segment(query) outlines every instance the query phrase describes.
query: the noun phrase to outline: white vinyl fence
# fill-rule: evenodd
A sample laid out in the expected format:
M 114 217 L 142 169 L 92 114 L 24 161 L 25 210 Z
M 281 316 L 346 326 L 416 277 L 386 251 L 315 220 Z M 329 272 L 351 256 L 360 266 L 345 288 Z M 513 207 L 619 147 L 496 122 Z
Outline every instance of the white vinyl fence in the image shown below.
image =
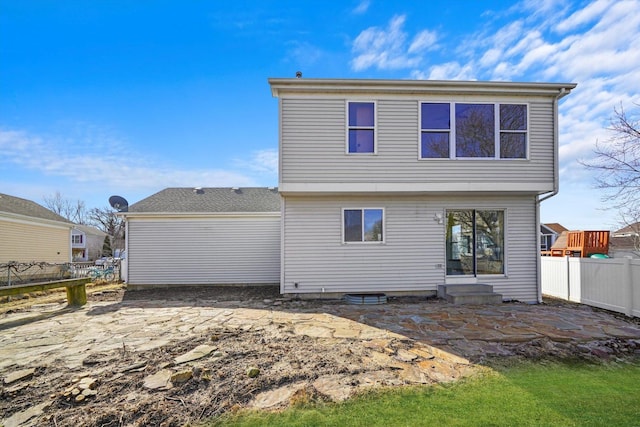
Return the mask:
M 640 317 L 640 260 L 624 258 L 599 259 L 570 257 L 541 257 L 541 271 L 542 293 L 546 295 L 626 314 L 630 316 Z

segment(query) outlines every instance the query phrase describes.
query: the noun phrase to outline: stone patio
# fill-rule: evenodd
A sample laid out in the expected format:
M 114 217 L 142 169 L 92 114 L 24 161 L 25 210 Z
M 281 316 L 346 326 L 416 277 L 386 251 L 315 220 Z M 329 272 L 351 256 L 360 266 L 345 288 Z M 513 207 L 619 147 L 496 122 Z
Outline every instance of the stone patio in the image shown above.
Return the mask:
M 220 301 L 207 294 L 182 298 L 176 289 L 174 298 L 168 299 L 125 299 L 114 301 L 94 301 L 81 308 L 68 308 L 61 304 L 36 305 L 27 311 L 3 315 L 0 319 L 0 374 L 6 387 L 11 383 L 29 380 L 43 361 L 61 361 L 69 371 L 86 369 L 86 358 L 121 349 L 136 352 L 158 349 L 171 343 L 216 329 L 257 331 L 272 336 L 279 333 L 310 337 L 322 341 L 322 351 L 328 351 L 332 343 L 348 340 L 364 348 L 361 361 L 372 368 L 349 380 L 343 375 L 324 375 L 309 383 L 302 381 L 258 394 L 251 405 L 265 408 L 280 405 L 302 390 L 311 387 L 334 400 L 347 399 L 360 386 L 414 384 L 448 381 L 467 375 L 473 370 L 473 363 L 483 363 L 496 358 L 519 356 L 530 358 L 549 357 L 581 357 L 595 359 L 613 359 L 640 354 L 640 321 L 579 305 L 557 302 L 534 305 L 511 303 L 481 306 L 448 304 L 440 300 L 423 298 L 399 298 L 380 305 L 355 305 L 333 300 L 302 301 L 283 298 Z M 210 345 L 204 353 L 203 346 L 177 358 L 178 364 L 208 356 L 214 349 Z M 12 424 L 11 418 L 4 421 L 6 425 L 31 425 L 47 406 L 38 411 L 15 414 L 19 420 L 29 415 L 24 423 Z M 162 378 L 148 377 L 144 384 L 160 383 L 164 387 L 176 372 L 166 369 Z M 204 355 L 194 356 L 197 349 Z

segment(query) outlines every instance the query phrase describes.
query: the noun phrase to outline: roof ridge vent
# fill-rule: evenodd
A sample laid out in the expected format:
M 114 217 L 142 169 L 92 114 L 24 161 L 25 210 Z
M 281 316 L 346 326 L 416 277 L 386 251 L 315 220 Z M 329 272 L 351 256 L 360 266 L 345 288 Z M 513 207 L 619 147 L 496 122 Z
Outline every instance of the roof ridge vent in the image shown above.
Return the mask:
M 193 192 L 196 194 L 204 194 L 204 192 L 203 187 L 194 187 Z

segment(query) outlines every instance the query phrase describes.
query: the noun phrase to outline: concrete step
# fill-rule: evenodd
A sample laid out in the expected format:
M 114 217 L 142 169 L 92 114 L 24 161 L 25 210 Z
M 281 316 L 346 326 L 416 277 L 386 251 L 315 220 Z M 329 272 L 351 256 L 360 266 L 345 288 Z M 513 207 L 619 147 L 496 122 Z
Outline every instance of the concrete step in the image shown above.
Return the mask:
M 445 285 L 447 284 L 438 285 L 437 292 L 437 296 L 442 299 L 446 299 L 446 295 L 452 292 L 493 292 L 493 286 L 486 284 L 453 284 Z
M 502 295 L 497 293 L 493 292 L 493 286 L 486 284 L 453 284 L 447 285 L 443 284 L 438 286 L 438 297 L 444 299 L 453 304 L 498 304 L 502 303 Z
M 480 305 L 487 304 L 502 304 L 502 295 L 497 293 L 480 291 L 476 292 L 468 292 L 448 292 L 446 296 L 447 302 L 457 305 L 466 304 L 476 304 Z

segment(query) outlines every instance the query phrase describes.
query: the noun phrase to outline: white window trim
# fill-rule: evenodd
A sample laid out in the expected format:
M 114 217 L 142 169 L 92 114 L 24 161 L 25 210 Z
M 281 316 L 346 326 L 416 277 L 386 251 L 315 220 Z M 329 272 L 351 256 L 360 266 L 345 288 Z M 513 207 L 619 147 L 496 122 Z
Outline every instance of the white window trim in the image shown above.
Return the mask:
M 351 156 L 353 155 L 358 156 L 368 156 L 377 155 L 378 150 L 378 124 L 377 101 L 369 99 L 347 99 L 345 102 L 345 154 Z M 374 149 L 372 153 L 367 153 L 349 152 L 349 132 L 350 128 L 349 123 L 349 103 L 372 103 L 374 107 L 374 127 L 358 127 L 353 129 L 371 129 L 374 133 L 373 147 Z
M 451 123 L 453 123 L 453 119 L 452 114 L 453 114 L 452 107 L 453 103 L 449 101 L 418 101 L 418 153 L 417 151 L 418 160 L 437 161 L 448 160 L 452 159 L 452 149 L 454 148 L 452 144 L 453 138 L 453 130 L 451 129 Z M 421 144 L 423 132 L 449 132 L 449 157 L 436 158 L 422 157 L 422 148 Z M 450 114 L 449 122 L 450 126 L 448 129 L 422 129 L 422 104 L 426 104 L 449 104 L 450 106 L 449 110 Z
M 530 103 L 506 101 L 494 102 L 464 101 L 452 101 L 422 100 L 418 102 L 418 128 L 417 157 L 419 161 L 438 161 L 459 160 L 482 161 L 530 161 Z M 494 105 L 494 157 L 456 157 L 456 150 L 455 109 L 455 104 L 473 104 Z M 422 110 L 421 106 L 423 103 L 438 104 L 450 104 L 449 151 L 449 158 L 436 158 L 422 157 L 421 149 L 422 121 Z M 527 128 L 524 130 L 512 130 L 500 131 L 500 117 L 499 112 L 501 104 L 518 105 L 524 105 L 528 108 L 526 112 Z M 501 132 L 510 133 L 525 133 L 526 154 L 524 158 L 500 158 L 500 136 Z M 423 131 L 438 131 L 445 132 L 446 129 L 437 130 L 427 129 Z
M 526 105 L 526 129 L 522 130 L 501 130 L 499 120 L 496 120 L 497 136 L 497 149 L 499 150 L 500 146 L 500 133 L 511 133 L 518 134 L 523 133 L 525 134 L 526 156 L 525 158 L 501 158 L 498 150 L 496 153 L 499 160 L 529 160 L 530 152 L 530 140 L 529 136 L 530 124 L 530 107 L 529 103 L 503 102 L 499 102 L 496 106 L 496 118 L 499 114 L 499 108 L 501 104 L 516 105 Z
M 368 207 L 343 207 L 341 210 L 341 238 L 342 244 L 349 245 L 360 245 L 364 244 L 371 245 L 371 244 L 375 245 L 386 244 L 386 215 L 385 208 L 381 207 Z M 361 210 L 364 217 L 364 210 L 378 210 L 382 211 L 382 241 L 364 241 L 364 219 L 363 217 L 362 224 L 362 231 L 363 241 L 345 241 L 345 219 L 344 215 L 346 210 Z

